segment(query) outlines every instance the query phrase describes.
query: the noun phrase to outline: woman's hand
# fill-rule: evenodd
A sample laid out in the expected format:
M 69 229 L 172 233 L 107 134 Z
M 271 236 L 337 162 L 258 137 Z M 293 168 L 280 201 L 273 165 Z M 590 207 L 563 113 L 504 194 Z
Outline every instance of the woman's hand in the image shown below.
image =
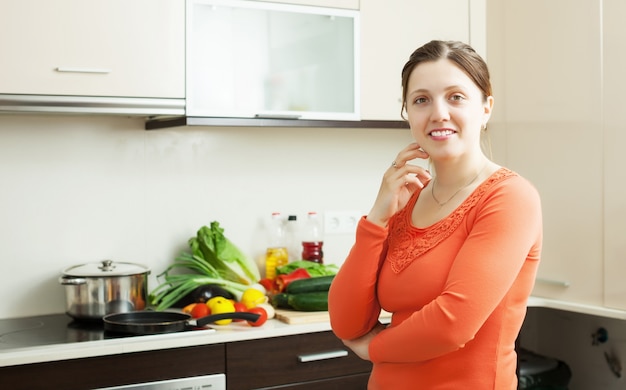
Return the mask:
M 374 204 L 367 217 L 370 222 L 383 226 L 387 226 L 389 219 L 397 212 L 406 205 L 411 195 L 416 189 L 425 187 L 423 183 L 431 179 L 430 173 L 425 169 L 417 165 L 407 164 L 408 161 L 418 158 L 426 159 L 430 156 L 424 151 L 420 147 L 417 143 L 412 143 L 400 151 L 391 165 L 384 174 L 380 189 Z
M 378 323 L 372 330 L 363 336 L 359 338 L 351 340 L 342 340 L 343 344 L 352 350 L 359 357 L 364 360 L 370 360 L 369 353 L 369 346 L 373 338 L 379 333 L 386 328 L 384 324 Z

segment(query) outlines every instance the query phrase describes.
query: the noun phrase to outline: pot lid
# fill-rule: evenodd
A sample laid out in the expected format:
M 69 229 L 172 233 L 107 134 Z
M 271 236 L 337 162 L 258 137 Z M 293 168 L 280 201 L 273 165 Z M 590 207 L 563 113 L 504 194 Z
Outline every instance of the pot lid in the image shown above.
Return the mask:
M 115 276 L 126 276 L 151 272 L 149 268 L 140 264 L 120 262 L 114 262 L 111 260 L 104 260 L 98 263 L 90 263 L 69 267 L 63 271 L 64 275 L 80 277 L 92 277 Z

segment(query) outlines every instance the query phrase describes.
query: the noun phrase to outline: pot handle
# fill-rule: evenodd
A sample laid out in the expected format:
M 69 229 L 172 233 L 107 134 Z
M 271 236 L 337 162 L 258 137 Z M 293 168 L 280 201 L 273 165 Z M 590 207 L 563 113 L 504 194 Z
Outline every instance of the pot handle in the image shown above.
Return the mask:
M 62 276 L 58 279 L 60 284 L 65 285 L 81 285 L 86 283 L 86 279 L 84 278 L 73 277 L 67 276 Z

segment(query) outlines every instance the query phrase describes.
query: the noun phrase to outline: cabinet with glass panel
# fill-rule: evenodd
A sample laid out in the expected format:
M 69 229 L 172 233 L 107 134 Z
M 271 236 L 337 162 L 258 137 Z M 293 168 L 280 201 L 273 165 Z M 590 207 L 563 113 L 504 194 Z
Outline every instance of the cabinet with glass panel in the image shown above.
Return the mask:
M 319 119 L 355 120 L 360 118 L 359 89 L 359 11 L 351 10 L 251 1 L 187 0 L 187 117 L 208 117 Z

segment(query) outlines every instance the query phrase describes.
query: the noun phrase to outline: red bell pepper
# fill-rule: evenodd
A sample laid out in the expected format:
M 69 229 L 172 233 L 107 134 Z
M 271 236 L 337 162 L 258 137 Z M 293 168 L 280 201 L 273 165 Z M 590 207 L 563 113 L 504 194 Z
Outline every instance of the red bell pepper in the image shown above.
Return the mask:
M 275 282 L 278 292 L 284 292 L 287 286 L 292 282 L 296 280 L 309 278 L 311 277 L 308 271 L 304 268 L 297 268 L 297 269 L 288 274 L 284 274 L 276 276 Z
M 266 290 L 267 293 L 272 294 L 276 293 L 277 292 L 277 288 L 276 281 L 273 279 L 268 278 L 264 278 L 258 281 L 258 283 L 262 285 Z

